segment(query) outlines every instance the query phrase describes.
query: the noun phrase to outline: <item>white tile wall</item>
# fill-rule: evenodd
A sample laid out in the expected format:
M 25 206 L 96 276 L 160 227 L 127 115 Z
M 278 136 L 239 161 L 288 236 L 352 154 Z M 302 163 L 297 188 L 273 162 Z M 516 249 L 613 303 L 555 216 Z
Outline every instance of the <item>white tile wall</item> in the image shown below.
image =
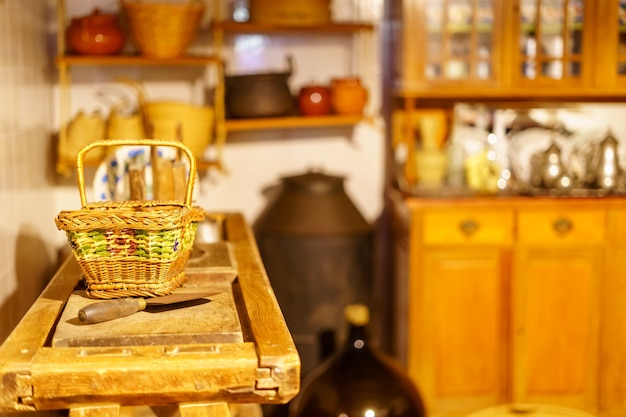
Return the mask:
M 0 6 L 0 343 L 4 340 L 42 290 L 54 269 L 56 261 L 56 250 L 49 239 L 57 234 L 53 220 L 56 213 L 53 203 L 54 190 L 48 175 L 51 126 L 51 69 L 47 49 L 46 29 L 49 18 L 48 2 L 43 1 L 1 0 Z

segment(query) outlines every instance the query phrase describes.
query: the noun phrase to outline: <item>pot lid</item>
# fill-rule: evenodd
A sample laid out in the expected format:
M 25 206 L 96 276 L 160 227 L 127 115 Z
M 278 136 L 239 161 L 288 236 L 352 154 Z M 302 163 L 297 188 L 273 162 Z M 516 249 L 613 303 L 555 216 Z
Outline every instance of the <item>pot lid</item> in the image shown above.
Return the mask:
M 304 174 L 281 178 L 281 184 L 274 198 L 268 205 L 255 224 L 255 231 L 288 234 L 342 234 L 367 233 L 371 231 L 371 227 L 345 192 L 344 187 L 344 177 L 327 175 L 318 171 L 310 171 Z
M 343 192 L 344 177 L 328 175 L 315 171 L 309 171 L 309 173 L 281 178 L 282 182 L 289 191 L 316 194 L 326 194 L 336 192 Z

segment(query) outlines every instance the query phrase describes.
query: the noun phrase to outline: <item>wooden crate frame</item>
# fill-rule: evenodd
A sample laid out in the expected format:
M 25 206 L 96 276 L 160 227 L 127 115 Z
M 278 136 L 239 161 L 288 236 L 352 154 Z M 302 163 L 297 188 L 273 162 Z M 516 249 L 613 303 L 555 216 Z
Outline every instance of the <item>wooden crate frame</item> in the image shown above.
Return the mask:
M 73 257 L 67 259 L 0 349 L 0 412 L 70 409 L 70 415 L 118 415 L 120 406 L 148 405 L 153 406 L 178 405 L 181 415 L 228 415 L 227 403 L 249 403 L 272 404 L 286 403 L 298 393 L 300 381 L 300 359 L 272 289 L 251 230 L 240 213 L 225 213 L 223 225 L 224 239 L 230 242 L 237 272 L 232 291 L 237 293 L 237 308 L 243 331 L 243 343 L 226 343 L 144 346 L 53 348 L 50 341 L 68 298 L 81 279 L 79 268 Z

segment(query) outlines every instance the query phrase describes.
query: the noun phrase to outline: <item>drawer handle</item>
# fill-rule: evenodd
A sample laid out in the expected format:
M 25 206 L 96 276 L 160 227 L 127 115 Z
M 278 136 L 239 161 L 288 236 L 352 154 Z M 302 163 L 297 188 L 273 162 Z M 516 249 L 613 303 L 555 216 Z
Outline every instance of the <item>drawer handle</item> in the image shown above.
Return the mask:
M 479 225 L 476 221 L 472 220 L 465 220 L 460 223 L 460 228 L 463 233 L 467 236 L 471 236 L 473 234 L 478 230 L 479 226 Z
M 566 234 L 570 232 L 573 228 L 573 224 L 571 220 L 565 218 L 561 218 L 554 221 L 553 226 L 554 229 L 557 233 L 562 234 Z

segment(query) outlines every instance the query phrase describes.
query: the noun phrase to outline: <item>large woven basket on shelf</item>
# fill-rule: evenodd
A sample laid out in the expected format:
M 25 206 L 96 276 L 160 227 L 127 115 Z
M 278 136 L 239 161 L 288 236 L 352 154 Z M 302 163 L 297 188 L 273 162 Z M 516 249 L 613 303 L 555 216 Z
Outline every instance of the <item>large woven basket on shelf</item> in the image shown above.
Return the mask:
M 330 0 L 250 0 L 250 20 L 257 23 L 280 24 L 284 24 L 297 26 L 302 25 L 307 25 L 326 24 L 330 22 Z
M 171 58 L 183 55 L 195 38 L 205 9 L 204 3 L 192 0 L 182 3 L 152 2 L 146 2 L 139 0 L 125 0 L 121 2 L 127 15 L 133 40 L 140 51 L 144 55 L 157 58 Z
M 77 175 L 82 209 L 62 212 L 54 219 L 58 228 L 65 231 L 73 253 L 82 271 L 88 296 L 94 298 L 151 297 L 166 295 L 184 283 L 184 269 L 192 248 L 198 224 L 204 217 L 204 211 L 200 208 L 191 206 L 191 202 L 196 172 L 195 160 L 189 149 L 180 142 L 142 139 L 138 140 L 111 140 L 95 142 L 82 149 L 77 155 Z M 84 179 L 84 155 L 93 148 L 107 146 L 123 146 L 128 145 L 151 146 L 172 146 L 184 151 L 190 162 L 185 201 L 132 201 L 87 203 Z

